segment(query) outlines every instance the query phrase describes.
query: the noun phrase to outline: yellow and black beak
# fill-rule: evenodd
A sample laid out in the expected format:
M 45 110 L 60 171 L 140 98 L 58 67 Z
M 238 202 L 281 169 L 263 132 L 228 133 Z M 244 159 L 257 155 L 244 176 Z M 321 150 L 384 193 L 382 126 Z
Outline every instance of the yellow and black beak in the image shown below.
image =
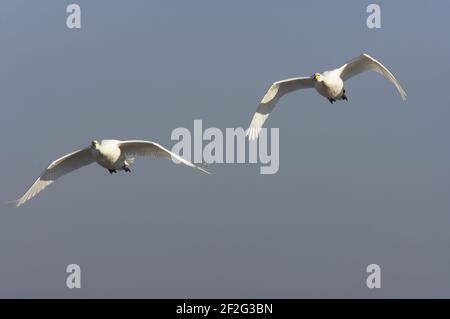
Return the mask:
M 313 77 L 315 81 L 317 81 L 319 77 L 319 73 L 315 73 Z

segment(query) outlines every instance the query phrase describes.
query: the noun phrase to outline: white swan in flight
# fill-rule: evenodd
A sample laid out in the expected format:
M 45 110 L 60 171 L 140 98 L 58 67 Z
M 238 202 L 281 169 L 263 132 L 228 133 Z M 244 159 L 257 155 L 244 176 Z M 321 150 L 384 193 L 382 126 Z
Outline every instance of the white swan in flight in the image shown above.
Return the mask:
M 68 154 L 52 162 L 22 197 L 10 203 L 17 207 L 28 201 L 53 182 L 60 177 L 89 164 L 96 162 L 101 166 L 107 169 L 111 174 L 115 173 L 119 170 L 130 172 L 130 166 L 134 161 L 134 156 L 153 156 L 160 157 L 172 160 L 200 170 L 209 174 L 209 172 L 195 165 L 163 147 L 155 142 L 140 140 L 118 141 L 120 140 L 103 140 L 99 142 L 95 140 L 91 142 L 91 146 Z
M 296 90 L 308 88 L 315 88 L 319 94 L 327 98 L 332 103 L 338 100 L 347 100 L 344 85 L 344 81 L 360 73 L 367 71 L 374 71 L 381 74 L 394 84 L 400 94 L 402 99 L 405 100 L 407 95 L 391 72 L 379 62 L 367 54 L 362 54 L 339 68 L 321 73 L 316 73 L 311 77 L 299 77 L 283 80 L 273 83 L 261 101 L 253 117 L 250 125 L 246 133 L 250 140 L 255 140 L 258 136 L 264 123 L 274 108 L 278 100 L 284 95 Z

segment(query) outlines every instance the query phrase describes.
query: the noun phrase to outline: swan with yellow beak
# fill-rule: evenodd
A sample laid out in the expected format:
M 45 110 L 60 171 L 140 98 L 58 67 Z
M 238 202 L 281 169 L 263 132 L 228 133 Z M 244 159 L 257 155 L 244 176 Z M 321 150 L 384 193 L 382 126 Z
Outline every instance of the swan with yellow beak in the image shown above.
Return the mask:
M 264 123 L 280 98 L 284 95 L 297 90 L 309 88 L 315 88 L 318 93 L 328 99 L 332 104 L 338 100 L 344 100 L 348 101 L 343 82 L 356 75 L 366 71 L 373 71 L 382 75 L 390 81 L 396 88 L 403 100 L 405 100 L 407 95 L 392 73 L 378 61 L 365 53 L 353 59 L 339 68 L 321 73 L 316 73 L 311 77 L 297 77 L 279 81 L 273 83 L 270 87 L 261 101 L 253 117 L 249 127 L 246 133 L 250 140 L 256 140 Z

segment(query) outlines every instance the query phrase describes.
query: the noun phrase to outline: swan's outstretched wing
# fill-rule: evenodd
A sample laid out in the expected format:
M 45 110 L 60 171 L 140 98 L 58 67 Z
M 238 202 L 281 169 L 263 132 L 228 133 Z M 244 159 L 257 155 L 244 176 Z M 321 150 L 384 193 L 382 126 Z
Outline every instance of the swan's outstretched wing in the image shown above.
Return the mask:
M 51 163 L 48 167 L 34 183 L 23 196 L 15 201 L 11 202 L 14 206 L 18 207 L 36 195 L 41 191 L 60 177 L 69 173 L 77 169 L 92 163 L 94 161 L 92 157 L 90 148 L 86 148 L 66 155 L 58 159 Z
M 153 156 L 160 157 L 177 161 L 182 163 L 186 165 L 200 170 L 208 174 L 210 174 L 209 172 L 200 167 L 199 167 L 184 159 L 180 156 L 168 150 L 162 146 L 154 142 L 141 140 L 130 140 L 128 141 L 123 141 L 119 142 L 119 146 L 122 151 L 128 156 Z
M 246 135 L 248 135 L 250 140 L 255 140 L 258 136 L 264 123 L 274 108 L 278 100 L 284 95 L 293 91 L 306 88 L 314 88 L 314 83 L 312 78 L 306 77 L 297 77 L 280 81 L 273 83 L 261 101 L 253 117 L 249 127 L 247 130 Z
M 358 57 L 352 60 L 338 69 L 340 72 L 340 76 L 344 81 L 360 73 L 367 71 L 374 71 L 381 74 L 385 77 L 392 83 L 393 83 L 400 94 L 403 100 L 406 100 L 406 93 L 394 76 L 387 68 L 383 66 L 380 62 L 366 54 L 363 54 Z

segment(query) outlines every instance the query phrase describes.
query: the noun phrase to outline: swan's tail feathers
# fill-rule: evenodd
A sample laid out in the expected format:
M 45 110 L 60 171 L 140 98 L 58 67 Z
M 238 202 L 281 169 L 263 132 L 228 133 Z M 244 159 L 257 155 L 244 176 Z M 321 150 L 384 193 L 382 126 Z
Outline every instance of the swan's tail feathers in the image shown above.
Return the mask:
M 135 157 L 133 156 L 129 156 L 125 158 L 127 159 L 125 160 L 128 166 L 133 165 L 135 161 Z

